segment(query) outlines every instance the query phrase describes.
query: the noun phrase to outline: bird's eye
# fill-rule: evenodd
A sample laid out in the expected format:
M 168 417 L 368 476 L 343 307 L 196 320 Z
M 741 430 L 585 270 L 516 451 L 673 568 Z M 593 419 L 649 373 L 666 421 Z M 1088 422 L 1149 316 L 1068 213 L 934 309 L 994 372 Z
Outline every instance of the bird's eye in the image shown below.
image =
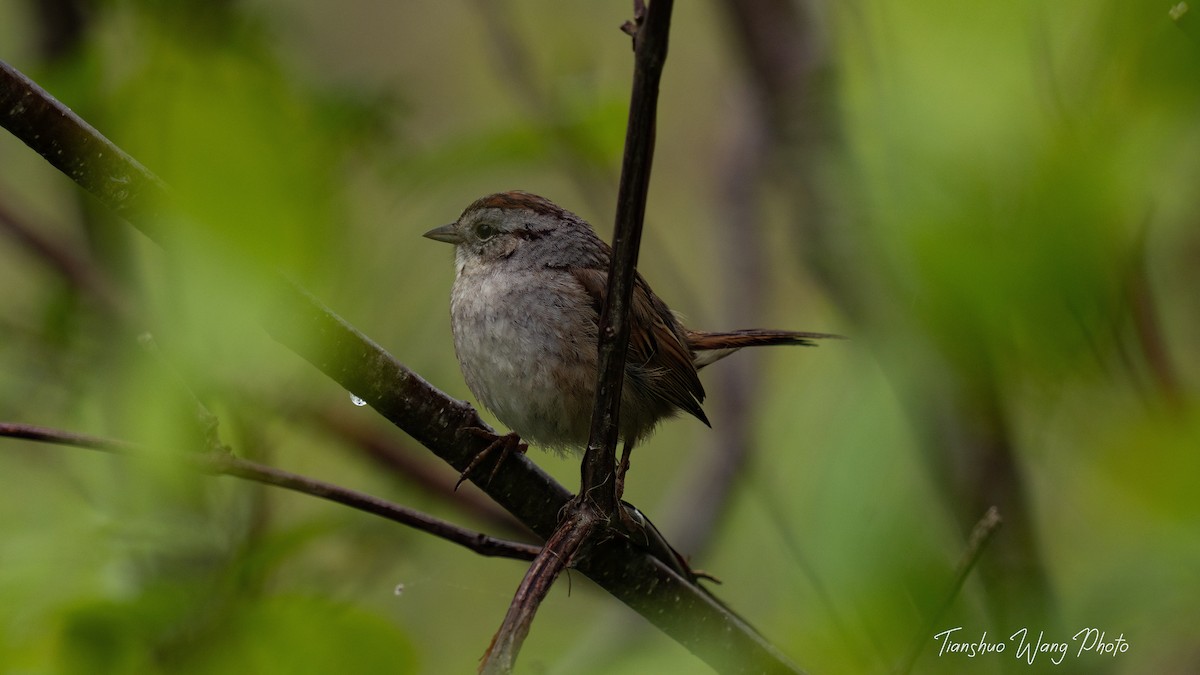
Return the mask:
M 475 233 L 479 240 L 487 240 L 494 236 L 498 233 L 498 229 L 490 223 L 484 222 L 475 226 Z

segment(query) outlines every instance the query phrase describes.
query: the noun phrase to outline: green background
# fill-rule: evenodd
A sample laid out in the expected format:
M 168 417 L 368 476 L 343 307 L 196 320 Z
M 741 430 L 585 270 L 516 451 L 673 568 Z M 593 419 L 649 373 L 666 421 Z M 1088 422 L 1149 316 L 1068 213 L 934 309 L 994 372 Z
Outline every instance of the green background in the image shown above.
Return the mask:
M 800 665 L 815 673 L 889 673 L 919 648 L 915 672 L 1196 672 L 1200 667 L 1200 416 L 1195 393 L 1200 376 L 1200 26 L 1193 8 L 1173 22 L 1170 3 L 1121 0 L 980 3 L 855 1 L 808 4 L 811 101 L 774 119 L 791 140 L 763 131 L 763 102 L 723 3 L 677 3 L 661 95 L 658 141 L 640 269 L 662 296 L 696 328 L 774 327 L 847 333 L 850 342 L 740 354 L 705 371 L 711 432 L 690 418 L 668 423 L 636 454 L 625 494 L 721 584 L 715 591 Z M 0 134 L 0 206 L 72 254 L 95 275 L 77 284 L 14 236 L 0 236 L 0 419 L 141 441 L 155 449 L 149 462 L 0 439 L 0 673 L 471 672 L 499 624 L 526 565 L 488 558 L 367 515 L 306 497 L 190 473 L 172 457 L 195 449 L 199 432 L 183 382 L 220 418 L 219 434 L 237 453 L 509 536 L 378 464 L 315 418 L 332 417 L 404 445 L 451 483 L 455 474 L 257 327 L 258 269 L 281 269 L 439 389 L 471 401 L 454 359 L 448 316 L 452 252 L 418 235 L 453 218 L 477 196 L 516 187 L 548 196 L 610 235 L 632 64 L 625 2 L 109 1 L 90 3 L 84 29 L 65 51 L 46 50 L 37 1 L 0 4 L 0 58 L 24 71 L 170 184 L 183 206 L 169 222 L 191 254 L 170 257 L 101 207 L 8 134 Z M 704 665 L 577 573 L 552 590 L 518 662 L 519 673 L 698 672 Z M 1018 661 L 1008 637 L 1022 627 L 1061 642 L 1087 626 L 1125 637 L 1130 650 L 1115 656 L 1070 653 L 1061 667 Z M 996 501 L 1006 519 L 960 594 L 940 613 L 972 524 Z M 691 529 L 710 496 L 700 479 L 733 443 L 749 448 L 712 525 Z M 1008 643 L 1001 655 L 938 655 L 933 633 L 959 625 L 963 639 Z M 570 488 L 578 485 L 578 460 L 531 450 L 531 457 Z M 137 334 L 152 332 L 164 358 L 138 347 Z

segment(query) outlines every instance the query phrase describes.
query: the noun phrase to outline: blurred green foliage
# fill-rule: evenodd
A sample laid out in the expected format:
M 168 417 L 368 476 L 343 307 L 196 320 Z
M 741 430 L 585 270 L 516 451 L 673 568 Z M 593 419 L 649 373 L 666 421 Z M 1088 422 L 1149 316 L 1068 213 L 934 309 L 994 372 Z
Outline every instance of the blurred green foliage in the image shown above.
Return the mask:
M 169 183 L 182 204 L 169 228 L 191 254 L 170 257 L 109 217 L 7 133 L 0 136 L 0 204 L 96 269 L 132 310 L 114 309 L 10 237 L 0 238 L 0 418 L 147 442 L 156 454 L 139 462 L 0 439 L 0 673 L 469 672 L 501 620 L 524 565 L 486 558 L 325 502 L 190 473 L 172 458 L 197 446 L 200 432 L 186 385 L 221 418 L 220 435 L 236 452 L 483 528 L 459 509 L 380 469 L 344 439 L 318 430 L 298 410 L 329 409 L 409 443 L 257 328 L 260 273 L 281 269 L 445 392 L 469 399 L 454 361 L 446 309 L 453 268 L 447 251 L 418 237 L 482 194 L 515 187 L 543 193 L 609 232 L 631 64 L 624 3 L 502 3 L 539 96 L 518 85 L 473 2 L 109 2 L 90 3 L 80 43 L 53 59 L 40 53 L 33 3 L 0 5 L 0 57 L 31 75 Z M 1002 641 L 1020 626 L 991 624 L 991 590 L 973 577 L 943 617 L 934 617 L 965 545 L 962 521 L 929 459 L 919 404 L 949 405 L 976 389 L 994 390 L 1012 441 L 1053 593 L 1054 621 L 1029 608 L 1031 631 L 1098 627 L 1131 643 L 1127 654 L 1067 658 L 1073 672 L 1194 672 L 1200 665 L 1199 423 L 1200 265 L 1200 39 L 1194 7 L 1172 20 L 1170 3 L 1103 1 L 975 3 L 861 1 L 817 4 L 818 33 L 838 86 L 831 93 L 842 145 L 830 160 L 837 243 L 820 253 L 843 287 L 819 288 L 791 245 L 794 223 L 779 194 L 760 189 L 764 253 L 761 324 L 851 333 L 850 343 L 764 353 L 751 405 L 755 456 L 697 566 L 723 579 L 717 592 L 795 660 L 815 673 L 891 672 L 919 639 L 927 643 L 915 672 L 1037 672 L 1012 656 L 939 656 L 925 623 Z M 641 269 L 661 295 L 699 327 L 727 328 L 718 299 L 735 270 L 719 241 L 725 139 L 746 120 L 750 86 L 724 12 L 706 3 L 678 5 L 661 99 L 658 150 Z M 525 672 L 696 672 L 699 662 L 575 574 L 551 593 L 519 662 Z M 723 451 L 700 424 L 668 423 L 637 456 L 626 494 L 672 536 L 695 459 Z M 536 460 L 573 488 L 575 459 L 535 453 Z M 141 331 L 154 333 L 162 360 L 136 345 Z M 712 410 L 730 395 L 710 383 Z

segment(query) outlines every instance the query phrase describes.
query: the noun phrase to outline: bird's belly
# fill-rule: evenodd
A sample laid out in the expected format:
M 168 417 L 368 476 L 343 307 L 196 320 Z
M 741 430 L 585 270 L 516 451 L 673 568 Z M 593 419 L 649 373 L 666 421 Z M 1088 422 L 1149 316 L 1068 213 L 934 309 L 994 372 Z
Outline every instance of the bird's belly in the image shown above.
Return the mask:
M 456 282 L 452 300 L 452 322 L 456 350 L 466 382 L 480 403 L 493 412 L 500 421 L 531 443 L 545 448 L 581 450 L 587 442 L 596 373 L 596 336 L 594 319 L 583 312 L 588 305 L 570 294 L 581 291 L 572 287 L 557 288 L 553 282 L 533 274 L 515 279 L 510 274 L 502 284 L 483 274 L 475 279 L 466 274 Z

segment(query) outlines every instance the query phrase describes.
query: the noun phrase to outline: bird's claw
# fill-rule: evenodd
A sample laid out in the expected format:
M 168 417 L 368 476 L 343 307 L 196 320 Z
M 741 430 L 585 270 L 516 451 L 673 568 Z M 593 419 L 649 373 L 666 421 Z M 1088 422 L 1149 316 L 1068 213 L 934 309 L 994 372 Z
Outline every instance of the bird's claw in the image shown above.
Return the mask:
M 497 435 L 489 430 L 477 427 L 467 427 L 461 430 L 471 435 L 488 440 L 489 444 L 475 455 L 463 471 L 455 485 L 455 490 L 468 479 L 478 466 L 496 451 L 500 450 L 492 470 L 484 484 L 488 486 L 495 477 L 504 462 L 512 453 L 525 454 L 529 446 L 522 441 L 516 433 L 512 432 L 502 435 Z

